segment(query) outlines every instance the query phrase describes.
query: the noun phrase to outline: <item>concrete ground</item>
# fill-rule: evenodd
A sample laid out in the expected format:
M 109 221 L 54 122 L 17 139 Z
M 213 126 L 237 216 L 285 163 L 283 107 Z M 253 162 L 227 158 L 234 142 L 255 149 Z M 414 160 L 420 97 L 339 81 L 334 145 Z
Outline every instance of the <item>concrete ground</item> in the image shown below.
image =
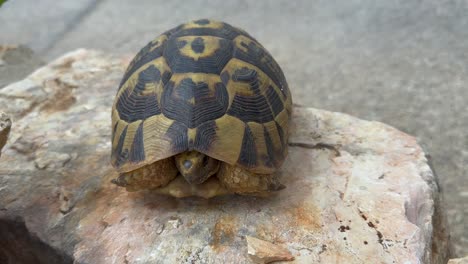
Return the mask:
M 28 45 L 47 62 L 65 52 L 82 47 L 100 49 L 113 53 L 132 54 L 157 35 L 178 24 L 195 18 L 211 18 L 223 20 L 246 30 L 258 39 L 272 53 L 284 70 L 292 91 L 294 103 L 335 111 L 345 112 L 365 119 L 382 121 L 418 137 L 424 147 L 431 156 L 445 194 L 454 245 L 458 256 L 468 254 L 468 27 L 468 1 L 458 0 L 403 0 L 381 1 L 366 0 L 268 1 L 186 1 L 180 0 L 162 1 L 148 0 L 134 1 L 114 0 L 54 1 L 10 0 L 0 10 L 0 43 Z

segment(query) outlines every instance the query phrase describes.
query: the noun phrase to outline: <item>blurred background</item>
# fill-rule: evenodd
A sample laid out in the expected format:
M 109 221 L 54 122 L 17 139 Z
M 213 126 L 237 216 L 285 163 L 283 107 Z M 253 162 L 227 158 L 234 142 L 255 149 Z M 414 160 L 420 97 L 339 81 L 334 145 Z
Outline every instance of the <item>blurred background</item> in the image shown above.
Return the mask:
M 32 49 L 20 48 L 4 56 L 0 62 L 0 87 L 24 77 L 41 64 L 77 48 L 92 48 L 118 54 L 134 54 L 149 41 L 162 32 L 188 20 L 206 18 L 222 20 L 244 29 L 259 40 L 273 55 L 283 68 L 293 94 L 293 99 L 297 104 L 347 113 L 364 119 L 384 122 L 419 138 L 422 145 L 431 158 L 444 193 L 453 242 L 456 256 L 468 255 L 468 1 L 430 0 L 386 0 L 260 1 L 224 1 L 142 0 L 138 1 L 108 0 L 55 1 L 9 0 L 0 8 L 0 45 L 24 45 Z

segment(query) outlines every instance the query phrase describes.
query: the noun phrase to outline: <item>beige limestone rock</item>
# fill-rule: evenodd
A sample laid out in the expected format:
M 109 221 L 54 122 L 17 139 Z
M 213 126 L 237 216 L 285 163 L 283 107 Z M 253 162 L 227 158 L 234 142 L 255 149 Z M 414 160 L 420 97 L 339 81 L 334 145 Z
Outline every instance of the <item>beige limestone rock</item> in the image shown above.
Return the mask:
M 252 237 L 248 236 L 245 236 L 247 244 L 247 250 L 252 260 L 256 263 L 269 263 L 277 261 L 290 261 L 295 259 L 288 250 L 278 245 L 273 244 L 269 242 Z
M 468 264 L 468 256 L 465 256 L 467 257 L 452 259 L 450 259 L 447 264 Z
M 118 175 L 110 165 L 110 113 L 113 97 L 128 60 L 86 50 L 77 50 L 66 55 L 35 72 L 27 78 L 0 90 L 0 102 L 15 119 L 9 141 L 0 160 L 0 238 L 0 261 L 59 263 L 250 263 L 245 237 L 250 236 L 284 246 L 295 258 L 294 263 L 447 263 L 447 231 L 441 208 L 437 180 L 415 138 L 382 123 L 365 121 L 348 115 L 309 108 L 295 107 L 293 116 L 289 155 L 282 169 L 282 181 L 287 187 L 269 199 L 229 195 L 212 199 L 192 198 L 177 199 L 148 191 L 131 194 L 109 182 Z

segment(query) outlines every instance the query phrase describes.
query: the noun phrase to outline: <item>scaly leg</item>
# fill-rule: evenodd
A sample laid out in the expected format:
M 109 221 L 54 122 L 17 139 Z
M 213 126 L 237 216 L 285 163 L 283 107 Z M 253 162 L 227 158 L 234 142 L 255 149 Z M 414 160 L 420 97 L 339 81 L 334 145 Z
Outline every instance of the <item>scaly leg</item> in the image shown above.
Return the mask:
M 113 179 L 112 183 L 122 187 L 126 187 L 126 191 L 136 191 L 146 189 L 153 189 L 161 187 L 166 185 L 177 176 L 178 172 L 173 157 L 161 160 L 132 171 L 120 174 L 120 175 L 117 179 Z
M 285 186 L 280 183 L 277 174 L 258 174 L 247 171 L 247 170 L 237 166 L 234 166 L 224 163 L 220 167 L 217 176 L 223 186 L 229 190 L 235 193 L 243 195 L 264 196 L 269 196 L 271 193 L 285 188 Z

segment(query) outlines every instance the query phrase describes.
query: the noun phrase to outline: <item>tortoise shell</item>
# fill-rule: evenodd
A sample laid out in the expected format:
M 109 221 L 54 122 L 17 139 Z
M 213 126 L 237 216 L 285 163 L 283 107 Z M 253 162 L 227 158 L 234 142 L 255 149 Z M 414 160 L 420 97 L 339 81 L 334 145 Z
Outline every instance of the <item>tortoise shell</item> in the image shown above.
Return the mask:
M 245 168 L 252 172 L 266 174 L 273 173 L 283 162 L 287 153 L 288 130 L 292 104 L 290 92 L 282 70 L 266 49 L 247 33 L 226 23 L 204 19 L 183 24 L 164 33 L 143 47 L 130 63 L 124 75 L 115 98 L 112 110 L 112 148 L 111 163 L 120 172 L 128 172 L 143 166 L 189 150 L 196 150 L 218 160 Z

